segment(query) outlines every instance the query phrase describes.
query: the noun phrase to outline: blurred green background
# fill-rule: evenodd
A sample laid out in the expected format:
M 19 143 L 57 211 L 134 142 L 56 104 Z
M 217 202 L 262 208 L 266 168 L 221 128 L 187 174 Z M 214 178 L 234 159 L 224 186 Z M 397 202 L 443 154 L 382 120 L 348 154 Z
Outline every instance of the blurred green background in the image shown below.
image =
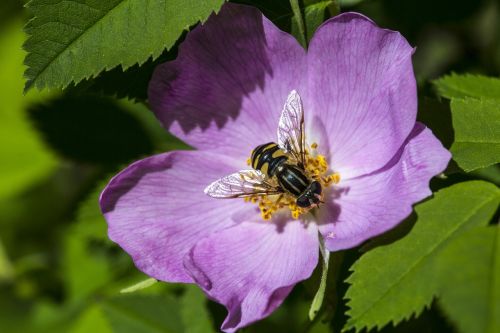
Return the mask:
M 100 191 L 112 175 L 132 161 L 159 152 L 187 147 L 163 131 L 148 109 L 146 98 L 147 83 L 156 63 L 175 58 L 176 46 L 157 60 L 130 69 L 125 73 L 115 69 L 63 91 L 33 91 L 23 95 L 24 25 L 30 18 L 21 1 L 1 0 L 0 8 L 0 332 L 216 332 L 226 313 L 222 307 L 207 300 L 196 287 L 160 283 L 133 293 L 119 293 L 122 289 L 148 278 L 135 269 L 129 257 L 107 238 L 105 223 L 99 212 L 97 202 Z M 500 3 L 492 0 L 457 1 L 447 0 L 342 0 L 342 11 L 354 10 L 369 16 L 381 26 L 399 31 L 415 46 L 414 65 L 419 87 L 420 108 L 418 117 L 433 129 L 439 127 L 442 141 L 449 147 L 452 134 L 448 101 L 438 99 L 430 81 L 453 71 L 499 76 L 500 70 Z M 307 311 L 317 287 L 318 274 L 296 288 L 280 309 L 268 319 L 244 330 L 250 332 L 338 332 L 345 322 L 345 304 L 336 296 L 344 293 L 346 286 L 342 281 L 349 275 L 348 268 L 361 253 L 357 248 L 343 253 L 344 259 L 331 268 L 339 283 L 330 286 L 329 299 L 336 305 L 327 321 L 308 322 Z M 437 332 L 454 331 L 434 305 L 418 317 L 394 327 L 384 327 L 385 332 Z M 292 12 L 288 1 L 237 1 L 256 5 L 283 29 L 290 31 Z M 469 177 L 484 177 L 499 181 L 496 168 Z M 437 188 L 467 176 L 453 175 L 446 180 L 432 184 Z

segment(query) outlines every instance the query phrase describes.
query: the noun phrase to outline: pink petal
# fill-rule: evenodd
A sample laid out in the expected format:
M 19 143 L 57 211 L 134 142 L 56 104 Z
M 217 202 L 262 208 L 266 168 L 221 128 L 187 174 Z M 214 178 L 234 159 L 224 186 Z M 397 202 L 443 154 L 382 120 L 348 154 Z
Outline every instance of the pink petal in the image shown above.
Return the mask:
M 197 151 L 180 151 L 152 156 L 132 164 L 112 179 L 101 195 L 100 204 L 108 224 L 109 237 L 131 255 L 135 264 L 140 270 L 156 279 L 173 282 L 192 282 L 191 277 L 186 273 L 182 263 L 184 257 L 195 243 L 215 231 L 223 229 L 256 214 L 255 206 L 237 199 L 233 200 L 216 200 L 205 195 L 203 190 L 212 181 L 235 170 L 234 163 L 223 156 Z
M 356 246 L 368 239 L 391 229 L 409 215 L 412 211 L 412 205 L 432 194 L 429 188 L 430 179 L 444 170 L 449 162 L 451 155 L 434 136 L 431 131 L 421 124 L 417 123 L 407 142 L 397 155 L 381 170 L 371 174 L 345 181 L 341 181 L 340 188 L 337 192 L 338 198 L 333 195 L 330 202 L 320 212 L 319 220 L 320 230 L 325 238 L 327 247 L 331 252 Z
M 327 134 L 331 156 L 331 167 L 345 179 L 375 171 L 385 165 L 399 149 L 415 124 L 417 105 L 416 85 L 412 67 L 411 57 L 413 50 L 406 40 L 397 32 L 379 28 L 369 19 L 357 13 L 346 13 L 329 20 L 318 29 L 311 42 L 308 53 L 308 99 L 304 99 L 306 113 L 313 110 L 315 119 L 309 120 L 309 125 L 316 123 L 315 127 L 324 128 Z
M 205 24 L 199 26 L 191 32 L 181 46 L 176 60 L 159 66 L 154 73 L 149 89 L 149 100 L 155 114 L 165 127 L 177 136 L 198 149 L 214 150 L 245 161 L 249 156 L 252 149 L 259 144 L 276 140 L 276 130 L 281 110 L 289 92 L 294 89 L 302 91 L 305 84 L 305 52 L 292 36 L 281 31 L 255 8 L 228 3 L 224 5 L 219 13 L 210 17 Z
M 296 283 L 309 277 L 317 264 L 318 258 L 318 239 L 316 226 L 312 223 L 307 227 L 297 221 L 291 221 L 285 224 L 275 224 L 268 222 L 245 222 L 238 225 L 216 233 L 198 243 L 186 259 L 186 265 L 191 271 L 195 280 L 206 292 L 212 298 L 226 306 L 229 313 L 222 326 L 222 330 L 226 332 L 234 332 L 240 328 L 267 316 L 277 308 L 288 294 Z

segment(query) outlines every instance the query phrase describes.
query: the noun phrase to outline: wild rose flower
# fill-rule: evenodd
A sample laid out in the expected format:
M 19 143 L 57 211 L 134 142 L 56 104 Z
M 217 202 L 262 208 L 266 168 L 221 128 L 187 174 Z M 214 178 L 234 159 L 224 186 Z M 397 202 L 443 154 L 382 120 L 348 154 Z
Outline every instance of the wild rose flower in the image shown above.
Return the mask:
M 444 170 L 451 156 L 425 126 L 416 122 L 417 101 L 415 80 L 411 60 L 413 49 L 399 33 L 379 28 L 366 17 L 355 13 L 345 13 L 327 21 L 318 29 L 306 51 L 288 34 L 278 29 L 255 8 L 226 3 L 219 13 L 192 31 L 180 47 L 178 58 L 158 67 L 151 81 L 149 92 L 150 103 L 155 114 L 164 127 L 196 149 L 192 151 L 177 151 L 156 155 L 134 163 L 112 179 L 102 194 L 100 204 L 109 226 L 109 237 L 130 254 L 139 269 L 158 280 L 173 282 L 196 283 L 213 299 L 225 305 L 229 313 L 222 326 L 223 331 L 232 332 L 268 315 L 280 305 L 296 283 L 309 277 L 318 262 L 318 248 L 321 237 L 328 250 L 335 251 L 352 247 L 395 226 L 411 213 L 413 204 L 430 195 L 429 180 Z M 250 168 L 247 163 L 251 151 L 260 144 L 277 141 L 276 133 L 283 104 L 292 90 L 299 93 L 303 104 L 309 173 L 322 181 L 325 203 L 308 211 L 295 210 L 290 199 L 282 209 L 271 196 L 246 199 L 215 199 L 203 193 L 207 186 L 225 176 Z M 260 208 L 253 201 L 260 201 Z

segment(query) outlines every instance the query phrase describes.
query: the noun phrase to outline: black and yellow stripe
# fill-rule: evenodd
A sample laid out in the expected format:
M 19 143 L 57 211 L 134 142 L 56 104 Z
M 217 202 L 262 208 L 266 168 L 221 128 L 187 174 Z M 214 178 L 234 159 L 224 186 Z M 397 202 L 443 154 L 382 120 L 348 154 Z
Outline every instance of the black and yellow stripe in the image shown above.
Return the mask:
M 304 171 L 297 166 L 286 163 L 288 161 L 288 157 L 282 149 L 274 142 L 270 142 L 259 146 L 254 149 L 251 155 L 251 164 L 254 169 L 259 170 L 271 177 L 275 176 L 281 188 L 285 191 L 297 196 L 301 195 L 307 188 L 310 183 L 309 179 L 304 175 Z
M 317 181 L 312 181 L 307 177 L 304 169 L 300 164 L 296 164 L 289 160 L 288 156 L 275 142 L 271 142 L 257 146 L 252 152 L 250 161 L 253 168 L 260 171 L 269 177 L 273 178 L 277 181 L 281 191 L 289 193 L 297 198 L 296 202 L 298 207 L 305 208 L 309 208 L 313 205 L 319 205 L 321 201 L 322 189 L 321 184 Z
M 270 177 L 274 176 L 277 170 L 277 167 L 281 165 L 286 162 L 288 158 L 282 149 L 275 143 L 271 142 L 259 146 L 254 149 L 251 155 L 251 164 L 254 169 L 259 170 Z
M 295 166 L 286 164 L 282 169 L 281 172 L 278 172 L 277 177 L 278 182 L 283 189 L 292 194 L 296 196 L 300 196 L 307 188 L 310 182 L 301 169 Z

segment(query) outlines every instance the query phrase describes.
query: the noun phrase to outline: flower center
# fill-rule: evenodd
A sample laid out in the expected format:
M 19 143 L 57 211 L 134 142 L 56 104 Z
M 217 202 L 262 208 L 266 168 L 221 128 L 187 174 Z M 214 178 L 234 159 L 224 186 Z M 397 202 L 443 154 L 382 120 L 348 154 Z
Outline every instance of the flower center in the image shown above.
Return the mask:
M 275 212 L 289 210 L 293 219 L 297 219 L 303 214 L 307 213 L 310 209 L 299 207 L 296 202 L 298 199 L 289 193 L 285 192 L 280 194 L 268 195 L 255 195 L 244 198 L 245 202 L 249 202 L 258 204 L 263 220 L 270 220 Z M 307 148 L 306 151 L 305 174 L 311 181 L 318 181 L 321 185 L 323 190 L 332 185 L 333 184 L 338 184 L 340 180 L 340 175 L 337 173 L 328 173 L 329 167 L 325 156 L 317 153 L 318 143 L 313 143 L 310 147 L 310 152 Z M 250 161 L 246 162 L 250 165 Z

